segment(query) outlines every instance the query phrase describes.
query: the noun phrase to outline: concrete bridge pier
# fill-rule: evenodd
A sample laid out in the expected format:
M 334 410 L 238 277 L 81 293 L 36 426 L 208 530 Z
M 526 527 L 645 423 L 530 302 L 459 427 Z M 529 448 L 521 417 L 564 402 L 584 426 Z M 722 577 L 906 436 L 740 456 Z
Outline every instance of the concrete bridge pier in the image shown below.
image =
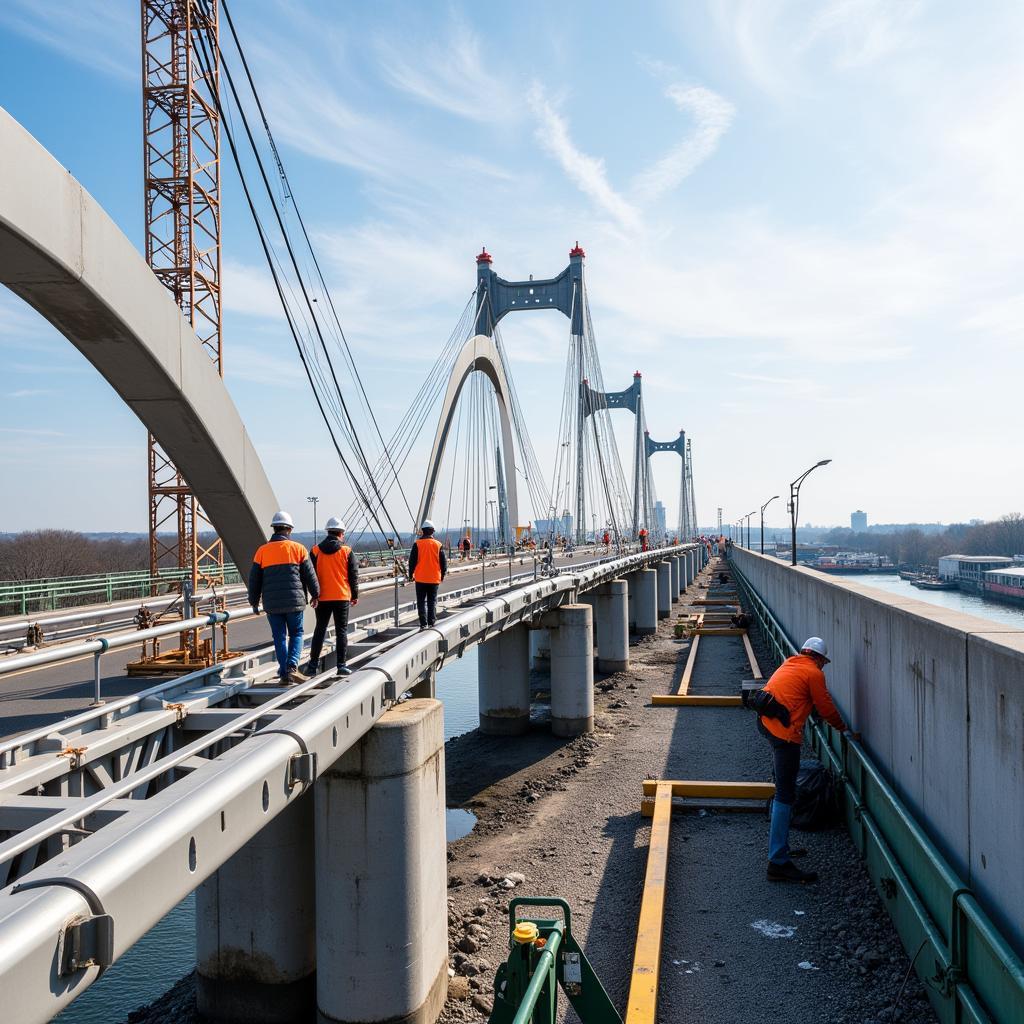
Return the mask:
M 546 615 L 542 621 L 549 625 L 551 646 L 551 727 L 554 736 L 571 737 L 594 731 L 593 650 L 592 610 L 587 604 L 567 604 Z
M 668 558 L 670 573 L 670 603 L 677 603 L 679 599 L 680 587 L 680 563 L 679 558 L 673 555 Z
M 533 670 L 547 673 L 550 669 L 550 636 L 547 628 L 538 628 L 530 631 L 530 645 L 531 663 Z
M 315 788 L 316 881 L 317 1017 L 319 1024 L 390 1022 L 433 1024 L 441 1010 L 447 993 L 447 883 L 443 709 L 439 700 L 410 699 L 386 712 L 371 730 L 318 779 Z
M 629 668 L 628 584 L 625 579 L 611 580 L 596 590 L 597 645 L 598 651 L 597 665 L 598 671 L 606 673 L 623 671 Z
M 630 577 L 631 592 L 635 590 L 633 603 L 635 618 L 635 632 L 640 635 L 650 635 L 657 631 L 657 583 L 658 575 L 656 569 L 640 569 Z
M 625 580 L 627 584 L 628 597 L 627 598 L 627 624 L 628 630 L 631 634 L 636 631 L 636 593 L 638 585 L 638 579 L 636 571 L 626 574 Z
M 665 618 L 670 615 L 672 602 L 671 589 L 671 569 L 668 560 L 663 560 L 658 562 L 656 566 L 657 580 L 657 619 Z
M 307 793 L 271 821 L 196 890 L 197 1006 L 202 1017 L 227 1024 L 287 1024 L 297 1019 L 311 1019 L 314 1007 L 316 954 L 314 872 L 314 801 Z
M 480 732 L 491 735 L 519 735 L 528 731 L 530 718 L 530 661 L 531 631 L 524 625 L 517 625 L 495 636 L 479 647 L 478 662 L 479 725 Z

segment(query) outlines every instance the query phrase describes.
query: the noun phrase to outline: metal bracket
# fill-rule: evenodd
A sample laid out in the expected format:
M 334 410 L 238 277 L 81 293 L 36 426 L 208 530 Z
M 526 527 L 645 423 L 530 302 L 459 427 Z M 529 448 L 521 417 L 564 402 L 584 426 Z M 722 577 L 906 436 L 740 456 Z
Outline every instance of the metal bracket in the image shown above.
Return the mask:
M 65 977 L 94 966 L 105 971 L 113 962 L 113 940 L 114 924 L 112 916 L 104 914 L 74 919 L 65 926 L 59 938 L 58 947 L 58 972 L 61 977 Z
M 60 751 L 58 757 L 69 757 L 71 770 L 75 771 L 81 768 L 82 760 L 82 755 L 88 750 L 87 746 L 73 747 L 70 746 Z
M 168 710 L 174 711 L 176 718 L 176 724 L 182 724 L 186 716 L 186 704 L 182 702 L 169 702 L 164 705 L 166 711 Z
M 311 785 L 317 777 L 317 756 L 316 751 L 293 755 L 289 761 L 287 783 L 290 789 L 298 785 Z

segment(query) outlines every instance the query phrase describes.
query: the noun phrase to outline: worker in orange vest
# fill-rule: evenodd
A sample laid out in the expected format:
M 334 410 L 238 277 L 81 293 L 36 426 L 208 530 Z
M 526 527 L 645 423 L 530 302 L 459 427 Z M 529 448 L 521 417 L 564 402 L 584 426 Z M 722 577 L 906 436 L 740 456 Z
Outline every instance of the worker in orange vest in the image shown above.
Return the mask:
M 421 537 L 415 541 L 410 552 L 408 563 L 409 577 L 415 581 L 416 599 L 420 630 L 435 625 L 436 611 L 436 599 L 439 586 L 447 572 L 447 562 L 442 544 L 434 538 L 435 526 L 428 518 L 421 525 Z
M 344 543 L 345 524 L 339 517 L 331 517 L 326 524 L 327 537 L 312 548 L 311 558 L 320 587 L 319 601 L 315 610 L 316 622 L 310 649 L 309 674 L 314 675 L 319 671 L 320 654 L 329 624 L 333 616 L 335 631 L 337 676 L 351 675 L 351 670 L 346 666 L 347 650 L 347 629 L 350 607 L 358 604 L 358 565 L 352 548 Z
M 646 552 L 648 549 L 648 532 L 645 528 L 641 528 L 638 534 L 641 545 L 641 551 Z
M 804 851 L 791 851 L 788 842 L 790 824 L 796 793 L 796 780 L 799 769 L 804 726 L 812 710 L 841 733 L 848 730 L 828 691 L 823 671 L 829 660 L 826 642 L 819 637 L 810 637 L 803 644 L 799 654 L 788 658 L 773 674 L 764 687 L 770 697 L 759 709 L 758 728 L 772 747 L 775 790 L 771 815 L 767 877 L 769 881 L 813 882 L 817 880 L 817 872 L 801 870 L 791 859 L 794 854 L 799 855 Z M 859 734 L 850 732 L 851 739 L 860 740 Z

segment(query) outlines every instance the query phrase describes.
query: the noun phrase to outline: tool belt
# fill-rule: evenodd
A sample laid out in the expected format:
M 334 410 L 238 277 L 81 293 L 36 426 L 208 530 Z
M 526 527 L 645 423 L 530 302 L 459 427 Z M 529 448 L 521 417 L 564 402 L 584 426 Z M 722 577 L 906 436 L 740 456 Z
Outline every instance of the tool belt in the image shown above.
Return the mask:
M 790 713 L 788 708 L 780 702 L 764 687 L 753 692 L 748 699 L 748 705 L 754 709 L 760 717 L 771 718 L 779 721 L 788 728 L 790 724 Z

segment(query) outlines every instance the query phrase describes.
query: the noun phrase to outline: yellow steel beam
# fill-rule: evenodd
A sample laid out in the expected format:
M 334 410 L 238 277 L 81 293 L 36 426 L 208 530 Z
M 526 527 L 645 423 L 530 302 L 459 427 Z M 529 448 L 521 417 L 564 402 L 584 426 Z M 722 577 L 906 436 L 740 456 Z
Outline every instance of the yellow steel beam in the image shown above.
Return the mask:
M 713 799 L 744 799 L 763 800 L 774 796 L 775 789 L 774 784 L 762 782 L 742 782 L 691 780 L 644 780 L 643 785 L 643 795 L 650 796 L 660 792 L 662 787 L 670 787 L 671 795 L 675 797 L 691 797 Z
M 692 695 L 679 693 L 678 694 L 653 695 L 651 699 L 654 706 L 719 706 L 723 707 L 742 706 L 741 696 L 719 695 Z
M 692 636 L 692 638 L 687 660 L 684 670 L 677 692 L 679 694 L 686 694 L 688 691 L 695 665 L 700 636 L 699 633 Z
M 759 680 L 763 678 L 759 666 L 748 635 L 745 631 L 742 639 L 752 673 L 753 678 Z
M 654 804 L 646 872 L 638 925 L 633 966 L 625 1020 L 625 1024 L 655 1024 L 656 1016 L 664 914 L 672 803 L 672 784 L 654 782 Z

